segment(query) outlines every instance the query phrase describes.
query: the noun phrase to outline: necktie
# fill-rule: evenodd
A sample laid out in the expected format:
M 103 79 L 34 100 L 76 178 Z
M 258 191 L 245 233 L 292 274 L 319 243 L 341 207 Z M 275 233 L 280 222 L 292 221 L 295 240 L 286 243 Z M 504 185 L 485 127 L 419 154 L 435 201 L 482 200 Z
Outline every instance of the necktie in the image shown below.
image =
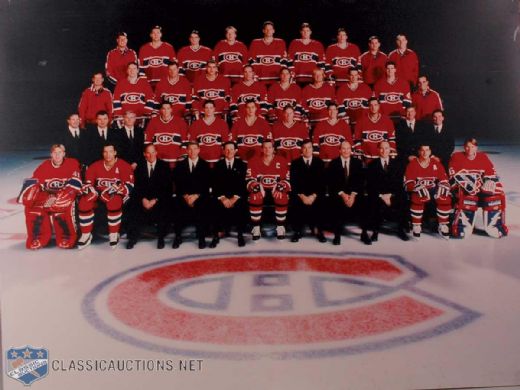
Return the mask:
M 383 167 L 384 171 L 387 172 L 388 170 L 388 161 L 386 160 L 384 160 Z
M 133 129 L 130 129 L 129 132 L 129 138 L 132 142 L 134 137 L 133 134 Z
M 345 178 L 347 178 L 348 180 L 349 172 L 348 163 L 349 162 L 345 161 L 344 166 L 344 170 Z
M 306 166 L 309 167 L 310 167 L 310 161 L 308 158 L 306 161 Z
M 439 133 L 439 127 L 437 126 L 435 126 L 435 132 L 438 133 Z
M 75 138 L 79 138 L 79 129 L 78 129 L 74 131 L 74 136 Z
M 231 166 L 231 162 L 228 162 L 228 170 L 231 170 L 233 168 Z
M 190 161 L 190 173 L 192 173 L 195 168 L 195 163 Z
M 150 179 L 151 177 L 152 176 L 154 171 L 153 164 L 150 164 L 149 175 Z
M 105 131 L 103 130 L 101 130 L 101 134 L 102 138 L 106 140 L 105 135 Z

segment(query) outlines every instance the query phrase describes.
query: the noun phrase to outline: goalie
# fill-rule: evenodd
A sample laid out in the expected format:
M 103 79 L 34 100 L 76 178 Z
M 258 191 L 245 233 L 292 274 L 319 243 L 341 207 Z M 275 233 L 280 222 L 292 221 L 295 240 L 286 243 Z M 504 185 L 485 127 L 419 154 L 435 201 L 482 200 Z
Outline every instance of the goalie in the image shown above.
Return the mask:
M 25 212 L 27 232 L 26 248 L 35 250 L 46 246 L 50 242 L 53 225 L 54 227 L 57 247 L 68 249 L 74 247 L 77 237 L 75 221 L 75 201 L 78 194 L 81 190 L 82 184 L 80 176 L 80 166 L 77 160 L 72 158 L 65 158 L 65 147 L 61 144 L 54 144 L 51 148 L 51 158 L 43 162 L 34 172 L 32 178 L 25 180 L 17 201 L 25 206 Z
M 503 189 L 492 163 L 486 154 L 478 151 L 478 146 L 476 138 L 470 138 L 464 141 L 464 151 L 453 153 L 449 165 L 449 172 L 451 187 L 456 200 L 454 220 L 452 226 L 452 237 L 461 238 L 471 235 L 475 224 L 475 213 L 480 206 L 483 211 L 485 233 L 492 237 L 497 238 L 507 235 L 508 229 L 505 223 L 505 197 Z

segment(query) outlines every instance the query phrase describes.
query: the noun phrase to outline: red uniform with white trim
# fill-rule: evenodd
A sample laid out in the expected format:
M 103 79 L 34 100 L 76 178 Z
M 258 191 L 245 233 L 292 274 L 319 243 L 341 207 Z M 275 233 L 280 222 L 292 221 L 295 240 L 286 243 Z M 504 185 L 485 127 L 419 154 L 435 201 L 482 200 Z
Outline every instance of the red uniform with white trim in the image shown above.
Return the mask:
M 122 117 L 127 110 L 130 110 L 134 112 L 138 118 L 149 118 L 154 112 L 155 103 L 154 98 L 154 94 L 146 79 L 147 78 L 140 77 L 135 84 L 130 82 L 127 78 L 121 79 L 116 86 L 114 93 L 114 107 L 113 114 L 115 118 Z
M 358 122 L 360 118 L 368 113 L 368 100 L 373 96 L 373 92 L 367 84 L 363 83 L 358 83 L 356 88 L 352 90 L 352 85 L 348 84 L 343 85 L 337 90 L 338 114 L 339 117 L 348 117 L 349 123 L 354 124 Z
M 407 49 L 403 52 L 401 52 L 397 49 L 396 49 L 389 53 L 388 57 L 389 61 L 395 62 L 397 73 L 397 77 L 409 83 L 409 85 L 416 86 L 417 84 L 419 73 L 419 60 L 417 54 L 413 50 Z
M 246 103 L 253 101 L 256 103 L 257 109 L 257 114 L 265 118 L 268 110 L 267 97 L 267 92 L 264 84 L 259 82 L 254 82 L 248 86 L 243 80 L 234 85 L 231 91 L 231 99 L 230 112 L 233 119 L 244 116 Z
M 390 118 L 380 113 L 378 120 L 372 120 L 368 114 L 362 117 L 356 125 L 355 129 L 354 144 L 354 153 L 358 156 L 362 157 L 364 162 L 368 164 L 371 160 L 379 157 L 379 154 L 377 144 L 381 141 L 388 141 L 391 149 L 391 155 L 396 156 L 395 130 L 394 125 Z
M 145 131 L 145 143 L 153 143 L 156 148 L 158 158 L 167 162 L 172 163 L 180 160 L 185 153 L 185 144 L 187 140 L 187 125 L 185 121 L 178 117 L 173 117 L 168 121 L 164 121 L 159 115 L 150 121 Z
M 278 225 L 284 225 L 286 218 L 288 203 L 288 193 L 290 192 L 289 169 L 287 161 L 282 157 L 275 155 L 269 165 L 266 165 L 263 160 L 263 156 L 258 156 L 249 161 L 246 175 L 247 187 L 249 194 L 249 205 L 251 220 L 253 225 L 259 225 L 261 221 L 263 204 L 264 204 L 265 194 L 269 192 L 272 194 L 274 202 L 276 219 Z
M 282 67 L 286 67 L 286 58 L 287 54 L 285 41 L 279 38 L 273 38 L 272 42 L 267 45 L 263 38 L 262 38 L 252 40 L 249 50 L 249 61 L 253 67 L 254 72 L 257 76 L 259 81 L 269 84 L 279 80 L 279 73 Z
M 206 76 L 202 75 L 194 82 L 193 95 L 193 108 L 198 111 L 203 111 L 203 103 L 207 100 L 212 100 L 215 104 L 215 114 L 224 114 L 229 111 L 230 93 L 230 80 L 219 74 L 214 81 L 210 80 Z
M 191 109 L 193 101 L 192 91 L 192 87 L 188 80 L 182 77 L 177 80 L 177 82 L 173 83 L 165 76 L 157 85 L 155 90 L 156 102 L 159 105 L 164 101 L 171 103 L 172 111 L 173 116 L 183 118 L 187 116 Z
M 243 76 L 243 66 L 249 61 L 248 50 L 245 44 L 237 40 L 231 45 L 225 40 L 221 40 L 216 45 L 213 52 L 219 68 L 219 73 L 223 76 L 230 79 L 231 83 L 238 82 Z
M 314 130 L 313 137 L 313 146 L 314 154 L 318 155 L 324 162 L 329 162 L 333 159 L 338 157 L 340 153 L 340 146 L 343 141 L 347 141 L 353 146 L 353 140 L 351 128 L 347 122 L 343 120 L 339 120 L 333 125 L 327 120 L 317 123 Z
M 289 67 L 294 73 L 295 81 L 299 83 L 308 83 L 312 81 L 313 70 L 317 67 L 326 70 L 325 50 L 321 42 L 311 39 L 309 43 L 305 44 L 301 39 L 294 39 L 290 44 L 288 53 Z
M 283 108 L 289 105 L 295 108 L 295 120 L 302 120 L 304 114 L 301 100 L 302 98 L 302 93 L 300 88 L 296 83 L 291 83 L 287 89 L 283 89 L 279 83 L 271 85 L 268 92 L 267 99 L 269 106 L 269 112 L 268 116 L 270 121 L 274 122 L 283 118 Z
M 113 103 L 112 93 L 108 89 L 102 88 L 96 91 L 93 84 L 92 86 L 83 91 L 78 107 L 78 112 L 81 120 L 82 126 L 86 126 L 88 124 L 96 124 L 96 114 L 100 111 L 107 111 L 110 120 L 112 119 Z
M 210 48 L 201 45 L 196 50 L 189 46 L 182 47 L 179 51 L 177 57 L 181 72 L 192 84 L 198 76 L 204 74 L 207 63 L 213 57 L 213 53 Z
M 232 127 L 232 134 L 231 138 L 237 145 L 238 151 L 238 155 L 243 161 L 247 162 L 252 158 L 261 154 L 263 141 L 267 139 L 272 139 L 271 127 L 265 119 L 258 117 L 257 116 L 255 121 L 251 126 L 247 124 L 245 117 L 237 120 Z
M 158 48 L 154 48 L 150 42 L 140 47 L 139 54 L 140 72 L 145 75 L 150 85 L 155 86 L 163 77 L 167 77 L 168 71 L 168 64 L 175 62 L 176 56 L 175 51 L 172 45 L 164 41 Z
M 434 111 L 438 109 L 443 110 L 442 100 L 439 93 L 429 88 L 425 93 L 419 90 L 412 94 L 412 100 L 413 104 L 416 108 L 416 118 L 419 120 L 432 120 L 432 115 Z
M 361 55 L 359 61 L 361 65 L 362 71 L 363 81 L 368 85 L 372 86 L 379 80 L 384 77 L 385 73 L 385 66 L 388 59 L 387 55 L 385 53 L 378 51 L 375 56 L 368 51 Z
M 17 202 L 25 204 L 25 214 L 27 233 L 26 248 L 31 249 L 38 249 L 46 246 L 50 242 L 52 230 L 51 225 L 51 219 L 55 232 L 57 246 L 61 248 L 73 248 L 77 238 L 75 219 L 75 198 L 81 191 L 82 186 L 79 161 L 72 158 L 65 158 L 60 166 L 55 166 L 50 159 L 45 161 L 36 168 L 31 179 L 26 179 Z
M 317 88 L 312 84 L 307 85 L 302 92 L 302 105 L 311 125 L 313 125 L 318 122 L 326 120 L 328 117 L 328 104 L 335 100 L 335 90 L 333 86 L 326 82 L 324 82 L 321 87 Z
M 138 58 L 136 53 L 133 49 L 126 48 L 122 51 L 116 47 L 108 52 L 105 65 L 105 72 L 107 77 L 111 83 L 115 85 L 118 81 L 123 79 L 127 77 L 127 67 L 129 63 L 138 63 Z
M 437 217 L 439 224 L 447 224 L 449 221 L 449 216 L 451 212 L 451 195 L 449 189 L 449 184 L 446 172 L 442 164 L 433 159 L 430 160 L 429 165 L 425 167 L 421 166 L 419 159 L 414 159 L 407 166 L 404 179 L 405 190 L 411 193 L 410 199 L 411 203 L 410 207 L 412 219 L 412 224 L 421 225 L 425 205 L 431 201 L 436 202 L 436 207 Z
M 402 79 L 396 78 L 393 83 L 388 82 L 387 78 L 382 78 L 374 85 L 374 94 L 378 99 L 380 103 L 382 113 L 392 117 L 402 117 L 405 115 L 406 107 L 411 106 L 411 100 L 410 87 L 408 83 Z
M 301 156 L 301 147 L 305 139 L 309 138 L 309 133 L 306 125 L 300 121 L 301 122 L 295 121 L 292 126 L 288 127 L 282 120 L 273 125 L 272 134 L 275 147 L 277 151 L 277 155 L 283 157 L 288 162 L 289 166 L 293 160 Z
M 222 157 L 222 145 L 230 139 L 229 129 L 227 124 L 222 118 L 215 117 L 213 121 L 209 124 L 202 118 L 194 122 L 190 127 L 188 137 L 189 140 L 198 142 L 200 149 L 200 157 L 210 163 L 215 163 Z
M 99 160 L 90 165 L 85 174 L 85 180 L 84 193 L 79 202 L 79 215 L 80 229 L 82 234 L 88 234 L 92 232 L 94 221 L 94 210 L 98 200 L 102 201 L 107 207 L 108 229 L 109 233 L 119 233 L 122 216 L 122 210 L 123 204 L 127 201 L 134 186 L 134 180 L 133 171 L 130 165 L 122 159 L 117 159 L 114 165 L 108 170 L 103 160 Z
M 326 62 L 331 69 L 332 75 L 336 83 L 336 87 L 342 85 L 348 81 L 349 77 L 348 71 L 353 68 L 357 69 L 361 67 L 358 63 L 361 53 L 359 47 L 352 43 L 347 43 L 346 48 L 341 48 L 337 43 L 335 44 L 329 45 L 326 51 Z

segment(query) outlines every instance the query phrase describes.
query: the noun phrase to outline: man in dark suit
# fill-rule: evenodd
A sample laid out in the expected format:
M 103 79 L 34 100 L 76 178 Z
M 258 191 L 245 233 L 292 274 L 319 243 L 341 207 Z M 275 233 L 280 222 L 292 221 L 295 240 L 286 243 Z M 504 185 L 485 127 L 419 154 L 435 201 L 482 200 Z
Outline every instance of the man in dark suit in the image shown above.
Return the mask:
M 177 220 L 175 224 L 175 237 L 172 247 L 177 249 L 182 242 L 181 232 L 184 227 L 189 221 L 193 221 L 196 226 L 199 248 L 202 249 L 206 247 L 205 236 L 208 219 L 210 186 L 210 171 L 209 164 L 204 160 L 199 158 L 200 148 L 197 142 L 189 142 L 187 146 L 187 151 L 188 157 L 177 164 L 174 171 L 174 181 L 176 188 L 177 203 L 178 209 Z
M 86 136 L 85 130 L 80 130 L 80 116 L 76 113 L 72 113 L 67 119 L 68 127 L 61 135 L 60 143 L 64 145 L 67 153 L 67 157 L 74 158 L 78 160 L 82 166 L 85 164 L 85 154 L 87 153 Z
M 290 242 L 298 242 L 302 235 L 303 226 L 307 222 L 311 228 L 318 227 L 317 237 L 320 242 L 326 242 L 323 232 L 323 219 L 321 214 L 323 211 L 323 203 L 326 187 L 324 162 L 318 157 L 313 155 L 313 145 L 310 139 L 304 140 L 301 148 L 302 156 L 294 160 L 291 165 L 290 172 L 292 187 L 290 202 L 290 214 L 293 226 L 294 234 Z
M 327 177 L 331 207 L 330 214 L 330 218 L 333 222 L 334 230 L 334 234 L 333 245 L 340 245 L 341 241 L 341 234 L 345 220 L 352 220 L 360 211 L 363 193 L 364 175 L 361 161 L 353 157 L 352 152 L 352 145 L 347 141 L 343 141 L 340 147 L 340 156 L 331 161 L 327 170 Z M 368 236 L 361 239 L 368 239 Z
M 130 199 L 129 210 L 128 235 L 129 240 L 127 244 L 127 249 L 132 249 L 138 241 L 140 233 L 141 226 L 147 223 L 157 223 L 157 233 L 158 237 L 157 248 L 161 249 L 165 247 L 164 239 L 168 232 L 169 224 L 169 217 L 171 213 L 171 205 L 172 189 L 171 172 L 167 163 L 157 159 L 157 152 L 153 144 L 148 144 L 144 150 L 144 159 L 137 166 L 134 172 L 135 182 L 134 191 Z
M 418 148 L 426 134 L 427 128 L 426 124 L 416 119 L 416 109 L 413 105 L 406 108 L 406 116 L 398 121 L 396 125 L 396 131 L 397 161 L 401 163 L 402 167 L 405 168 L 410 160 L 416 158 Z
M 143 161 L 143 154 L 142 154 L 144 142 L 144 132 L 142 128 L 135 125 L 136 121 L 136 114 L 132 111 L 126 111 L 123 117 L 123 126 L 121 129 L 117 128 L 115 130 L 116 141 L 118 149 L 118 156 L 130 164 L 134 170 L 135 170 L 139 162 Z
M 373 231 L 370 240 L 374 242 L 378 240 L 378 234 L 383 218 L 387 215 L 398 219 L 398 235 L 403 241 L 407 241 L 408 237 L 405 232 L 407 221 L 406 195 L 403 185 L 403 178 L 404 172 L 401 163 L 395 160 L 390 158 L 390 144 L 386 141 L 382 141 L 378 143 L 379 157 L 371 162 L 368 166 L 366 175 L 368 196 L 366 212 L 368 220 L 363 229 L 363 236 L 368 236 L 367 231 L 369 229 Z
M 433 112 L 432 117 L 433 123 L 428 126 L 426 136 L 426 145 L 430 145 L 432 153 L 432 157 L 437 157 L 447 172 L 450 159 L 454 149 L 455 142 L 453 133 L 445 123 L 444 111 L 438 109 Z
M 107 111 L 99 111 L 96 116 L 96 125 L 87 127 L 86 131 L 86 145 L 85 164 L 88 165 L 98 160 L 105 144 L 110 143 L 118 149 L 117 138 L 115 135 L 116 130 L 109 127 L 109 117 Z
M 234 142 L 226 142 L 224 145 L 224 158 L 217 162 L 213 170 L 213 191 L 215 216 L 214 231 L 214 236 L 210 246 L 212 248 L 216 247 L 219 241 L 219 231 L 224 228 L 228 232 L 231 225 L 235 224 L 237 228 L 238 238 L 238 247 L 246 246 L 243 234 L 248 216 L 247 201 L 247 195 L 245 179 L 247 167 L 246 163 L 235 157 L 237 152 L 237 148 Z

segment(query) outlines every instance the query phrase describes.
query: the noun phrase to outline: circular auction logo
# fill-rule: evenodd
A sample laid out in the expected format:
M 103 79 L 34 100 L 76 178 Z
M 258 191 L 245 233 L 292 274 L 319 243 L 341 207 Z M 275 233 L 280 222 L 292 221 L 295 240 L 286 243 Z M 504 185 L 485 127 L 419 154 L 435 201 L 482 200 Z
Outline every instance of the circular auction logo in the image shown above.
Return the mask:
M 193 356 L 234 359 L 277 358 L 315 358 L 353 354 L 389 348 L 437 336 L 465 325 L 480 315 L 471 310 L 419 290 L 413 285 L 428 275 L 399 257 L 347 253 L 267 252 L 227 253 L 203 256 L 187 256 L 134 268 L 118 274 L 102 282 L 87 294 L 83 302 L 83 312 L 88 321 L 99 330 L 119 340 L 142 348 L 169 353 Z

